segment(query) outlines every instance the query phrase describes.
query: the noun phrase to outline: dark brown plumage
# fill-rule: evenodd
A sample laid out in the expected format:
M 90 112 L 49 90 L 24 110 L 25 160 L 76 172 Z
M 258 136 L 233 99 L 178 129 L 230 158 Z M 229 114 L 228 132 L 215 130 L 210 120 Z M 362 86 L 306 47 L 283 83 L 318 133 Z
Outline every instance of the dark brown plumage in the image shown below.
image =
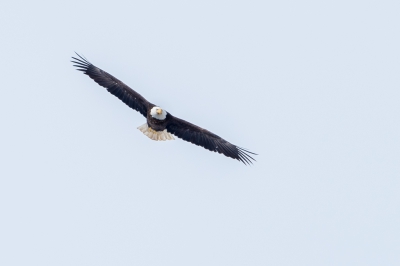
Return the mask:
M 256 154 L 236 146 L 207 130 L 192 124 L 186 121 L 173 116 L 169 113 L 166 113 L 166 117 L 161 120 L 153 117 L 150 113 L 151 109 L 156 106 L 148 101 L 138 93 L 116 78 L 92 64 L 87 60 L 78 54 L 78 58 L 74 57 L 72 62 L 76 64 L 77 70 L 82 71 L 100 85 L 104 87 L 112 94 L 117 97 L 130 107 L 140 113 L 147 118 L 147 123 L 150 128 L 158 132 L 165 130 L 170 133 L 184 140 L 213 151 L 223 154 L 228 157 L 239 160 L 245 164 L 251 164 L 253 159 L 249 154 Z

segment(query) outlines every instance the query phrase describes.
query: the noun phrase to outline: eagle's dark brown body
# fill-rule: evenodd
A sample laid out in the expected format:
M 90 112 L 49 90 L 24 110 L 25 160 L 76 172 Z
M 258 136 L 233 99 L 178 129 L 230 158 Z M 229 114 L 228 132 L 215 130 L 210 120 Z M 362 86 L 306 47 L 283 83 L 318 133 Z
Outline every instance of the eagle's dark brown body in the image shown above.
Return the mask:
M 82 71 L 100 85 L 106 88 L 112 94 L 117 97 L 131 108 L 141 113 L 147 119 L 147 123 L 149 127 L 158 132 L 166 130 L 170 133 L 184 140 L 213 151 L 223 154 L 228 157 L 238 160 L 246 164 L 252 163 L 253 158 L 249 154 L 255 154 L 230 143 L 222 138 L 205 129 L 173 116 L 167 112 L 165 118 L 160 119 L 154 118 L 150 112 L 155 105 L 149 102 L 142 96 L 138 93 L 122 82 L 106 72 L 98 68 L 82 57 L 78 55 L 78 58 L 73 57 L 75 65 L 79 71 Z
M 171 115 L 167 114 L 166 119 L 162 120 L 157 119 L 152 117 L 152 116 L 150 113 L 151 109 L 156 106 L 155 105 L 151 104 L 147 112 L 147 123 L 149 127 L 156 131 L 162 131 L 167 128 L 168 121 L 170 120 L 170 116 Z

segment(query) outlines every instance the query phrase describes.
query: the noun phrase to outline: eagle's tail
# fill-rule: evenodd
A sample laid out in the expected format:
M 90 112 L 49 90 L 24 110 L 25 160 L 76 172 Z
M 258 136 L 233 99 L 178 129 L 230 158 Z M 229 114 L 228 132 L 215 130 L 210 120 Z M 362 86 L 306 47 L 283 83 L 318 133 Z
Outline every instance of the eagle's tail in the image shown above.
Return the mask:
M 174 139 L 173 135 L 168 132 L 167 131 L 166 129 L 162 131 L 156 131 L 149 127 L 147 123 L 146 123 L 141 126 L 138 127 L 138 129 L 151 139 L 157 141 L 174 140 Z

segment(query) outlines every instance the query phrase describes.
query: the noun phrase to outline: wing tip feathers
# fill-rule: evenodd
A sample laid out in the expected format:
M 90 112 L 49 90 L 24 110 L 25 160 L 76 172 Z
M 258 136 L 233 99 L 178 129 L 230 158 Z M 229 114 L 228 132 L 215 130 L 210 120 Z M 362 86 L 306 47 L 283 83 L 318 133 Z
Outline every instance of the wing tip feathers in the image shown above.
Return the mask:
M 72 65 L 76 67 L 78 71 L 83 71 L 83 72 L 87 71 L 90 66 L 92 65 L 85 57 L 80 55 L 76 52 L 75 53 L 78 57 L 79 58 L 72 56 L 73 61 L 72 59 L 71 62 L 77 65 Z

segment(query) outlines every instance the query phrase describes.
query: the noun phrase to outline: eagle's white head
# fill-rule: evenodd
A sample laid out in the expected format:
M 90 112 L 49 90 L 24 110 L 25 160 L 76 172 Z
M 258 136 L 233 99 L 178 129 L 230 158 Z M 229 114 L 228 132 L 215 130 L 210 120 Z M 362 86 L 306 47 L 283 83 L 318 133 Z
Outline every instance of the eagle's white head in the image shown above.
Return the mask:
M 157 106 L 154 106 L 150 111 L 151 116 L 156 119 L 160 120 L 164 120 L 166 118 L 167 114 L 167 112 L 161 108 Z

